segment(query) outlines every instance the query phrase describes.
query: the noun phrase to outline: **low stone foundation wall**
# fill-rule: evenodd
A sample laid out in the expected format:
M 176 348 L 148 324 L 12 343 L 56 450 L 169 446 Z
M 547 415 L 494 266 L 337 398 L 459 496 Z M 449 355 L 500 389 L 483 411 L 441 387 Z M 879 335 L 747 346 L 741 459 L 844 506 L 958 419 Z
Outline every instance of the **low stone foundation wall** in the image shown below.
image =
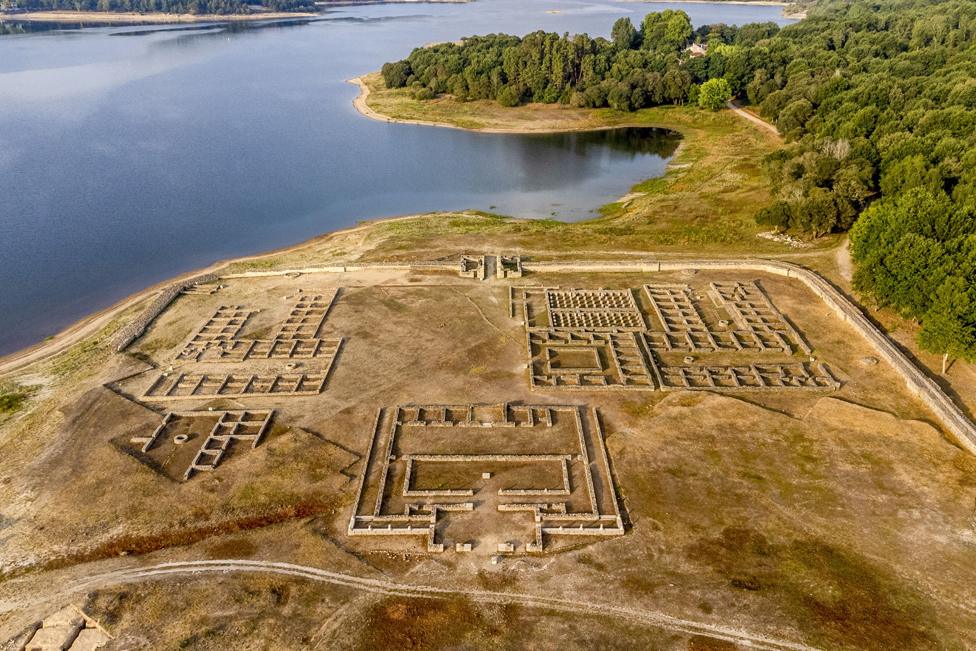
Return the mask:
M 893 342 L 891 338 L 872 323 L 851 300 L 817 273 L 791 263 L 757 259 L 636 261 L 630 262 L 596 261 L 558 262 L 535 262 L 519 259 L 521 270 L 526 272 L 547 273 L 567 272 L 572 273 L 650 273 L 694 270 L 753 271 L 779 275 L 800 280 L 839 317 L 857 330 L 869 343 L 881 358 L 888 362 L 902 378 L 908 390 L 927 405 L 962 447 L 976 455 L 976 427 L 964 411 Z M 371 264 L 313 267 L 269 272 L 255 271 L 217 276 L 210 274 L 183 281 L 165 289 L 143 314 L 119 333 L 115 350 L 122 351 L 141 335 L 153 320 L 187 287 L 226 278 L 251 278 L 271 276 L 351 272 L 369 270 L 457 271 L 457 262 L 434 262 Z
M 962 447 L 976 455 L 976 427 L 964 411 L 893 342 L 890 337 L 873 324 L 855 304 L 819 274 L 794 264 L 768 260 L 714 260 L 607 262 L 528 262 L 523 260 L 523 270 L 539 273 L 578 272 L 617 272 L 649 273 L 694 270 L 755 271 L 779 275 L 800 280 L 829 307 L 837 316 L 857 330 L 875 350 L 879 356 L 890 364 L 901 377 L 909 391 L 923 401 L 934 413 Z

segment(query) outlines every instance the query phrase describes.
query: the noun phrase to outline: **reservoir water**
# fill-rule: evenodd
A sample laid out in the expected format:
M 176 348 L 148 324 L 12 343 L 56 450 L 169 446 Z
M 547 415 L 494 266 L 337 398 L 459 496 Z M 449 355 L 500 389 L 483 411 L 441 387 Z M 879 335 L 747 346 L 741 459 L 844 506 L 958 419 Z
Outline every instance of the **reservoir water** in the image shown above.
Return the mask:
M 616 17 L 628 15 L 637 23 L 645 13 L 681 6 L 696 24 L 786 21 L 777 6 L 526 0 L 482 0 L 467 4 L 385 4 L 335 7 L 317 20 L 247 26 L 214 25 L 51 29 L 0 36 L 0 356 L 31 344 L 147 285 L 218 260 L 280 247 L 366 219 L 436 210 L 482 209 L 519 216 L 582 220 L 641 180 L 662 174 L 678 140 L 654 129 L 554 135 L 500 135 L 378 122 L 361 117 L 351 106 L 358 89 L 344 81 L 407 55 L 414 46 L 479 33 L 545 30 L 606 35 Z

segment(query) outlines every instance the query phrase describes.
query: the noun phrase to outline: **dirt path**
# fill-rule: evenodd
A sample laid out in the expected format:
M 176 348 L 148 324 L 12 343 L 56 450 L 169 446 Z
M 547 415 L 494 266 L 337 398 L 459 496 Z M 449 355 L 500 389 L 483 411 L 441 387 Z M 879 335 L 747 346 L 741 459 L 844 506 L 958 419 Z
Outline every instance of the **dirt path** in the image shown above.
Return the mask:
M 160 577 L 232 572 L 269 573 L 290 576 L 392 596 L 440 598 L 461 596 L 481 603 L 504 604 L 515 604 L 576 614 L 585 613 L 589 615 L 614 618 L 639 625 L 656 627 L 690 635 L 701 635 L 758 649 L 801 651 L 813 651 L 814 647 L 748 632 L 729 626 L 714 625 L 680 618 L 657 611 L 628 608 L 606 604 L 553 597 L 513 593 L 413 585 L 334 572 L 312 567 L 286 563 L 248 560 L 209 560 L 165 563 L 144 567 L 137 567 L 95 574 L 65 586 L 64 592 L 88 591 L 114 585 L 140 582 Z
M 779 131 L 774 125 L 745 110 L 730 100 L 727 102 L 726 106 L 736 114 L 779 137 Z
M 835 260 L 839 274 L 848 282 L 852 281 L 853 275 L 853 265 L 849 245 L 849 237 L 845 236 L 843 240 L 838 246 L 835 251 Z

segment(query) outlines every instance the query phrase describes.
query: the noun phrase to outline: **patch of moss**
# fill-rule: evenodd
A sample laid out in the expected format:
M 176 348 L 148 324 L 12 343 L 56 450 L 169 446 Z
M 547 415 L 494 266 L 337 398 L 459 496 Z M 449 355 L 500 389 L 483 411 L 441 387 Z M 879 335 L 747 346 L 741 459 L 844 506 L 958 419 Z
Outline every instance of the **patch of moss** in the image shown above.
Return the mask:
M 23 409 L 32 395 L 36 393 L 37 387 L 29 386 L 23 386 L 7 383 L 0 385 L 0 416 L 13 414 Z

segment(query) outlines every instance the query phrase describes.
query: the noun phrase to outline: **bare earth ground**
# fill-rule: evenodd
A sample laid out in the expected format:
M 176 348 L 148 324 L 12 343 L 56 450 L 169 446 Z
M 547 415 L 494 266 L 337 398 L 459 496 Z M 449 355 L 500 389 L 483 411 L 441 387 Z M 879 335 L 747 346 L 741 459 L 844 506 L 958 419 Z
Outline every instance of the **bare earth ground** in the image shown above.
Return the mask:
M 14 635 L 45 610 L 76 602 L 110 632 L 119 648 L 218 648 L 265 645 L 365 648 L 380 644 L 506 648 L 528 638 L 540 646 L 706 648 L 737 630 L 741 638 L 826 648 L 964 648 L 975 643 L 976 615 L 970 605 L 976 462 L 943 438 L 923 407 L 899 391 L 899 382 L 884 365 L 863 365 L 871 351 L 800 286 L 781 278 L 747 275 L 534 274 L 519 280 L 482 282 L 441 272 L 371 271 L 226 280 L 215 295 L 183 295 L 125 356 L 96 353 L 74 368 L 64 359 L 35 370 L 57 389 L 3 426 L 3 565 L 11 576 L 0 588 L 3 638 Z M 389 538 L 375 542 L 345 534 L 376 410 L 401 404 L 505 403 L 577 404 L 598 408 L 628 531 L 622 537 L 556 545 L 541 555 L 519 553 L 493 566 L 488 549 L 454 553 L 428 554 L 421 540 Z M 710 281 L 757 280 L 844 384 L 838 391 L 778 390 L 750 393 L 530 390 L 525 371 L 524 327 L 510 316 L 507 285 L 634 289 L 648 282 L 707 286 Z M 276 409 L 274 426 L 262 443 L 185 482 L 175 481 L 140 457 L 129 440 L 152 430 L 161 418 L 142 397 L 157 372 L 138 374 L 147 368 L 187 367 L 173 358 L 208 315 L 223 304 L 259 309 L 238 336 L 246 340 L 265 338 L 298 298 L 342 287 L 320 335 L 347 338 L 324 392 L 308 397 L 179 400 L 161 409 Z M 252 570 L 224 573 L 216 582 L 177 575 L 136 580 L 111 577 L 71 590 L 73 580 L 155 563 L 211 558 L 284 562 L 442 592 L 418 597 L 392 588 L 378 593 L 340 582 L 322 586 Z M 584 619 L 528 599 L 541 596 L 574 600 L 594 614 Z M 501 513 L 475 512 L 484 527 L 513 525 Z M 154 626 L 179 593 L 180 612 Z M 503 603 L 486 603 L 480 591 L 507 594 Z M 648 612 L 675 618 L 652 624 Z M 630 614 L 607 614 L 606 605 Z
M 755 273 L 531 273 L 520 279 L 479 281 L 444 271 L 373 269 L 359 271 L 224 278 L 217 293 L 182 295 L 125 354 L 112 353 L 113 337 L 153 298 L 150 294 L 111 312 L 71 347 L 16 370 L 3 381 L 35 388 L 23 409 L 0 417 L 0 638 L 14 646 L 31 624 L 71 603 L 77 605 L 112 637 L 106 648 L 661 648 L 965 649 L 975 647 L 976 461 L 953 444 L 884 363 L 872 364 L 872 350 L 799 283 Z M 620 537 L 550 537 L 543 553 L 526 553 L 524 545 L 495 564 L 490 544 L 456 553 L 452 536 L 505 530 L 522 542 L 531 539 L 532 518 L 483 508 L 444 517 L 445 552 L 429 553 L 422 538 L 350 536 L 347 531 L 379 409 L 406 404 L 568 404 L 597 410 L 625 531 Z M 709 315 L 711 282 L 757 281 L 841 383 L 840 389 L 773 389 L 762 391 L 672 391 L 529 388 L 525 326 L 510 312 L 509 287 L 638 289 L 647 282 L 689 285 Z M 233 264 L 223 272 L 250 273 L 389 260 L 456 260 L 459 252 L 519 251 L 536 259 L 633 257 L 656 247 L 677 256 L 682 246 L 662 244 L 662 233 L 702 233 L 702 250 L 721 250 L 699 208 L 654 191 L 603 219 L 585 225 L 538 224 L 481 215 L 432 215 L 343 231 L 292 250 Z M 196 363 L 177 358 L 196 331 L 222 305 L 254 310 L 233 341 L 266 341 L 299 301 L 340 290 L 317 337 L 343 341 L 321 393 L 154 401 L 145 397 L 162 373 L 314 374 L 322 358 Z M 276 411 L 259 446 L 237 445 L 217 467 L 181 481 L 187 449 L 167 440 L 147 454 L 132 439 L 149 435 L 167 412 L 268 411 Z M 702 134 L 727 133 L 728 154 L 686 134 L 689 168 L 672 169 L 662 184 L 693 193 L 729 173 L 720 169 L 735 141 L 768 136 L 720 112 Z M 829 243 L 796 255 L 774 243 L 761 245 L 744 229 L 728 243 L 729 253 L 767 245 L 766 254 L 802 262 L 845 286 Z M 423 469 L 422 487 L 448 488 L 481 479 Z M 805 363 L 805 354 L 727 353 L 738 362 Z M 431 450 L 447 445 L 466 428 L 430 428 Z M 492 467 L 494 480 L 533 481 L 521 468 Z M 737 187 L 759 193 L 759 178 L 745 174 Z M 959 364 L 952 374 L 971 387 L 970 368 Z M 188 446 L 199 446 L 204 433 L 190 428 Z M 655 318 L 645 298 L 638 307 L 650 324 Z M 472 498 L 478 503 L 497 499 L 484 489 Z M 574 474 L 572 500 L 586 487 Z M 730 218 L 747 224 L 744 210 Z M 702 199 L 720 204 L 720 192 Z

